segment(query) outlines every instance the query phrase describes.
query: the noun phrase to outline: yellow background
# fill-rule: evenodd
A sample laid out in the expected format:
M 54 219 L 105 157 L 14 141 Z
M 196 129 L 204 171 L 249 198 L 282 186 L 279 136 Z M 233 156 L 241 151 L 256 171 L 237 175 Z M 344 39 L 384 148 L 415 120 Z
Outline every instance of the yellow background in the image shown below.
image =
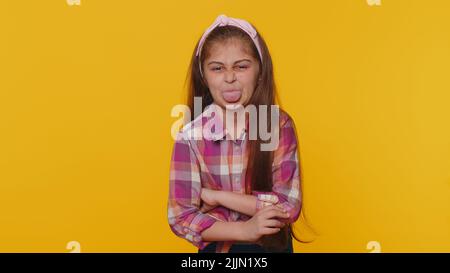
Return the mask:
M 320 236 L 311 244 L 295 244 L 296 252 L 369 252 L 366 246 L 369 241 L 378 241 L 382 252 L 450 251 L 450 81 L 450 0 L 382 0 L 382 6 L 369 6 L 365 0 L 263 1 L 147 1 L 81 0 L 81 6 L 69 6 L 65 0 L 2 0 L 0 17 L 0 252 L 69 252 L 65 245 L 70 241 L 79 241 L 82 252 L 196 252 L 195 248 L 170 232 L 166 218 L 169 166 L 173 141 L 170 136 L 170 128 L 176 119 L 170 116 L 171 107 L 185 101 L 184 85 L 188 63 L 196 42 L 206 27 L 221 13 L 251 21 L 264 36 L 272 53 L 282 106 L 293 116 L 298 129 L 304 180 L 304 206 L 310 222 Z

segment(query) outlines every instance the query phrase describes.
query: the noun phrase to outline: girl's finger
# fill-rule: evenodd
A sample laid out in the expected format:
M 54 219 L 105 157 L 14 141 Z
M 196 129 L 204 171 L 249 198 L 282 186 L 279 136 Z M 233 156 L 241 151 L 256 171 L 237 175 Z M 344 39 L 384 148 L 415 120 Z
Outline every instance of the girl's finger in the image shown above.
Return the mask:
M 284 223 L 274 219 L 270 219 L 265 222 L 265 227 L 274 228 L 280 228 L 284 227 L 285 224 Z
M 283 218 L 289 218 L 289 214 L 286 212 L 279 209 L 274 206 L 273 205 L 273 209 L 271 209 L 266 212 L 265 211 L 264 217 L 268 219 L 276 217 Z
M 262 234 L 265 235 L 269 235 L 277 233 L 282 229 L 279 228 L 266 228 L 262 229 Z

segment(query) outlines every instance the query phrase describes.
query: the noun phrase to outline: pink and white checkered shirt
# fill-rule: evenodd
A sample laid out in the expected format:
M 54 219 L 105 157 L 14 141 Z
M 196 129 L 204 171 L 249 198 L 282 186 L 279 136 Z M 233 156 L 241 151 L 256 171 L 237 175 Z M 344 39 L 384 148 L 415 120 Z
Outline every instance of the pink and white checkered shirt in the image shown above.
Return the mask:
M 187 240 L 200 249 L 204 248 L 211 242 L 203 241 L 201 235 L 202 231 L 208 228 L 217 221 L 247 221 L 250 216 L 219 206 L 205 213 L 200 212 L 201 198 L 201 188 L 245 193 L 245 177 L 247 166 L 247 157 L 246 150 L 247 136 L 246 128 L 241 132 L 240 137 L 234 140 L 225 137 L 223 130 L 215 134 L 215 138 L 192 138 L 194 131 L 201 130 L 211 117 L 202 114 L 181 129 L 174 144 L 170 169 L 170 177 L 168 207 L 168 219 L 171 230 L 178 236 Z M 252 191 L 252 195 L 259 197 L 255 208 L 260 209 L 263 205 L 263 194 L 270 194 L 278 197 L 278 203 L 286 209 L 290 216 L 288 222 L 293 223 L 298 219 L 301 208 L 301 195 L 299 173 L 299 162 L 297 150 L 297 137 L 292 119 L 284 112 L 280 110 L 279 135 L 279 145 L 275 151 L 272 168 L 273 180 L 272 192 L 262 192 Z M 234 242 L 230 241 L 217 242 L 216 252 L 227 252 Z

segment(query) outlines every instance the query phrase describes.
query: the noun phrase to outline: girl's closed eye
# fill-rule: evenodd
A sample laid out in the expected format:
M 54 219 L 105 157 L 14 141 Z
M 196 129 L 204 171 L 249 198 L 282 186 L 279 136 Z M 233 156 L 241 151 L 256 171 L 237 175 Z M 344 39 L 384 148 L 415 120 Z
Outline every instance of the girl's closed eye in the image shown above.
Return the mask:
M 245 70 L 250 66 L 246 65 L 240 65 L 236 67 L 238 68 L 236 69 L 241 70 Z
M 210 69 L 213 71 L 217 71 L 218 72 L 222 70 L 222 67 L 220 66 L 215 66 Z

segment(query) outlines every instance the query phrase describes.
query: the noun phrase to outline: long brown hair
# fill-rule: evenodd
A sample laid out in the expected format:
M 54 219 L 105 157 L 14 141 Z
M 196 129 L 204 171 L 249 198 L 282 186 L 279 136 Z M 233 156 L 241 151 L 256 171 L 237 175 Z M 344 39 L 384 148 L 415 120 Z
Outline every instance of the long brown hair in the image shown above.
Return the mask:
M 208 56 L 212 44 L 216 42 L 224 42 L 233 38 L 237 38 L 246 44 L 254 58 L 259 61 L 260 72 L 259 77 L 260 78 L 250 99 L 249 103 L 256 106 L 258 116 L 259 118 L 259 105 L 266 105 L 268 109 L 278 101 L 274 79 L 272 60 L 266 44 L 263 38 L 258 33 L 258 37 L 262 56 L 262 63 L 256 47 L 249 35 L 237 27 L 229 26 L 216 27 L 208 36 L 203 46 L 200 61 L 196 54 L 198 42 L 192 56 L 188 75 L 186 80 L 188 85 L 188 105 L 192 112 L 194 108 L 194 97 L 202 97 L 202 111 L 214 101 L 208 87 L 202 77 L 199 67 Z M 249 194 L 251 190 L 270 192 L 273 186 L 272 175 L 273 151 L 261 151 L 260 146 L 263 142 L 258 135 L 257 140 L 248 140 L 247 144 L 248 158 L 247 160 L 248 164 L 246 172 L 246 193 Z M 291 224 L 289 224 L 273 235 L 262 236 L 261 241 L 263 247 L 269 251 L 279 251 L 287 248 L 291 236 L 298 241 L 300 241 L 293 232 Z M 266 128 L 270 129 L 270 110 L 269 110 L 267 119 L 268 123 Z M 191 120 L 197 118 L 192 115 Z

